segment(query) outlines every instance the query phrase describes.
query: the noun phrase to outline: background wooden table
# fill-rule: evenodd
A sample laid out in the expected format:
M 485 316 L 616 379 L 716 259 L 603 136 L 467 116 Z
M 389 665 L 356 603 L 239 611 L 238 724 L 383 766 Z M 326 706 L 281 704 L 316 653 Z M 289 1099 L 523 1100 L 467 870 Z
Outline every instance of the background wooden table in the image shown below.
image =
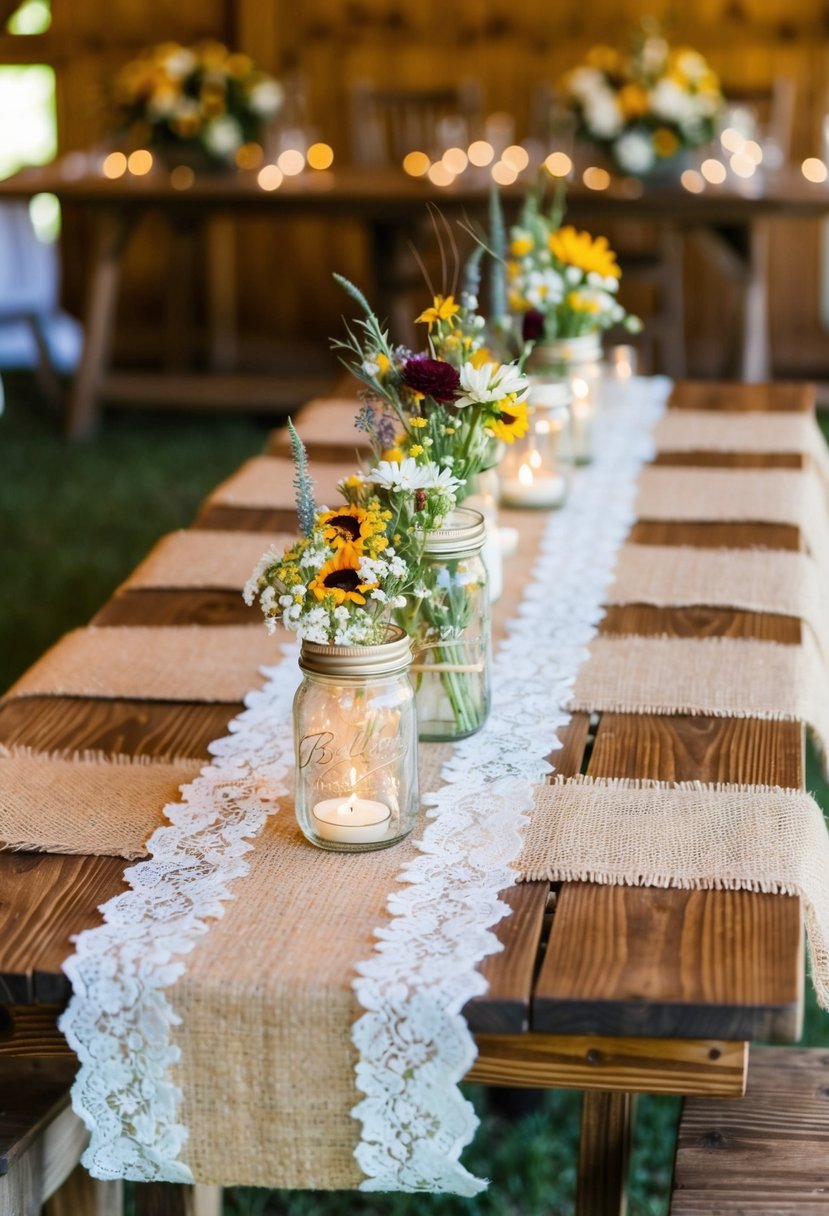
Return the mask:
M 464 1010 L 480 1051 L 469 1078 L 496 1084 L 584 1089 L 578 1212 L 595 1216 L 620 1211 L 633 1092 L 734 1095 L 742 1092 L 749 1040 L 793 1041 L 801 1034 L 803 959 L 800 907 L 794 898 L 740 892 L 637 889 L 584 884 L 530 883 L 504 893 L 514 912 L 496 930 L 505 950 L 483 962 L 490 989 Z M 55 1015 L 70 993 L 59 965 L 71 950 L 69 936 L 98 922 L 97 905 L 122 890 L 123 860 L 112 858 L 0 854 L 0 998 L 6 1005 L 0 1025 L 0 1055 L 40 1055 L 66 1052 L 54 1027 Z M 554 759 L 559 773 L 603 776 L 804 786 L 803 731 L 796 723 L 688 716 L 603 714 L 598 720 L 576 714 Z M 174 703 L 32 696 L 0 704 L 0 743 L 49 748 L 97 748 L 131 755 L 202 754 L 242 706 Z M 603 633 L 754 637 L 796 643 L 801 625 L 793 618 L 723 609 L 667 609 L 630 605 L 609 609 L 600 627 Z M 96 625 L 232 623 L 253 619 L 236 592 L 135 590 L 117 593 L 93 619 Z M 795 549 L 801 544 L 797 529 L 756 524 L 639 523 L 630 534 L 636 543 L 747 546 Z M 793 386 L 732 389 L 686 383 L 674 392 L 673 407 L 809 410 L 811 391 Z M 272 531 L 294 527 L 291 513 L 206 507 L 194 527 Z M 663 464 L 779 465 L 782 459 L 692 454 L 659 458 Z M 539 515 L 503 512 L 505 522 L 536 533 L 544 519 Z M 511 587 L 498 609 L 507 616 L 514 610 L 522 588 Z

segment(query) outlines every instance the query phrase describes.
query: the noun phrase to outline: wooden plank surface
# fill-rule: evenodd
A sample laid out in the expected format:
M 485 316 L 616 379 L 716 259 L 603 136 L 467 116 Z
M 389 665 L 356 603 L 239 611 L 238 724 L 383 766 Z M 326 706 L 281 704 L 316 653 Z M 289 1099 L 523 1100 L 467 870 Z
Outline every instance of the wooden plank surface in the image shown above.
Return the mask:
M 668 451 L 657 453 L 652 463 L 657 466 L 670 467 L 734 468 L 740 469 L 775 468 L 802 469 L 805 465 L 805 458 L 795 453 L 783 453 L 763 454 L 747 452 L 737 453 L 710 451 Z
M 258 605 L 248 606 L 242 598 L 241 591 L 208 589 L 141 589 L 120 592 L 113 596 L 93 618 L 91 624 L 99 626 L 140 625 L 199 625 L 208 626 L 250 624 L 262 619 Z
M 751 412 L 762 411 L 809 412 L 815 408 L 816 392 L 813 385 L 800 382 L 777 382 L 762 384 L 727 381 L 694 381 L 684 380 L 676 382 L 669 399 L 669 407 L 673 409 L 747 411 Z
M 701 1094 L 736 1097 L 743 1093 L 748 1054 L 745 1043 L 713 1039 L 695 1040 L 532 1033 L 528 1035 L 476 1035 L 480 1055 L 466 1079 L 482 1083 L 534 1088 L 574 1088 L 607 1092 L 640 1091 L 669 1094 Z

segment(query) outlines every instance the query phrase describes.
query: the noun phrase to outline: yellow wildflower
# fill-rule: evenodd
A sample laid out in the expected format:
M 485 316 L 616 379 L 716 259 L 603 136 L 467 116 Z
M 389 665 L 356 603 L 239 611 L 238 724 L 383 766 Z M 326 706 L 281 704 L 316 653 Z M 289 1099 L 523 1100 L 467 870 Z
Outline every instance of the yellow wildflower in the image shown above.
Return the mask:
M 484 346 L 471 354 L 469 361 L 474 368 L 479 368 L 488 363 L 498 366 L 500 362 L 491 350 Z
M 384 450 L 381 454 L 381 459 L 385 461 L 400 464 L 404 458 L 404 453 L 401 448 L 397 447 Z
M 650 106 L 648 92 L 640 83 L 628 83 L 620 90 L 617 96 L 617 101 L 623 115 L 627 119 L 640 117 L 648 113 Z
M 409 446 L 409 455 L 415 458 L 419 456 L 423 453 L 424 449 L 423 445 L 416 443 Z
M 551 233 L 548 238 L 548 244 L 551 252 L 560 262 L 577 267 L 586 273 L 595 272 L 605 277 L 621 278 L 621 271 L 616 261 L 616 255 L 603 235 L 593 239 L 588 232 L 579 232 L 572 226 L 567 225 Z
M 428 420 L 421 417 L 414 417 L 410 419 L 410 426 L 416 429 L 424 428 L 428 426 Z
M 455 301 L 452 295 L 445 297 L 436 294 L 433 301 L 433 306 L 423 311 L 416 319 L 416 323 L 427 323 L 430 330 L 435 323 L 444 320 L 449 320 L 460 311 L 460 307 Z
M 516 404 L 513 393 L 498 402 L 496 407 L 499 411 L 498 417 L 487 421 L 486 428 L 495 438 L 511 444 L 519 437 L 527 433 L 529 426 L 527 406 L 524 402 Z
M 597 313 L 600 309 L 600 301 L 576 291 L 572 291 L 567 295 L 566 300 L 568 306 L 575 312 L 580 312 L 588 314 L 592 314 Z
M 653 142 L 654 148 L 658 156 L 662 158 L 667 158 L 675 154 L 679 147 L 679 140 L 677 136 L 673 131 L 666 127 L 660 127 L 653 134 Z
M 534 247 L 534 242 L 532 236 L 527 233 L 522 232 L 512 240 L 510 246 L 510 252 L 514 257 L 519 258 L 524 257 L 531 253 Z

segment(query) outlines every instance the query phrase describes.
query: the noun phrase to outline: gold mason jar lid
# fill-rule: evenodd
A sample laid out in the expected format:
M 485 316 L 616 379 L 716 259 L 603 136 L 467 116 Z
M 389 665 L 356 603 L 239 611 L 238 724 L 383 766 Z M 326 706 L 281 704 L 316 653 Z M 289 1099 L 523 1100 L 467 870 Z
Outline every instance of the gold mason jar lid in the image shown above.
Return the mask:
M 412 661 L 411 640 L 404 630 L 395 625 L 388 625 L 386 641 L 373 645 L 344 645 L 326 644 L 303 640 L 299 660 L 299 668 L 310 673 L 348 678 L 388 675 L 406 671 Z
M 483 516 L 479 511 L 466 507 L 457 507 L 446 517 L 443 528 L 426 531 L 424 541 L 424 554 L 434 557 L 453 558 L 476 552 L 482 548 L 486 538 L 486 524 Z

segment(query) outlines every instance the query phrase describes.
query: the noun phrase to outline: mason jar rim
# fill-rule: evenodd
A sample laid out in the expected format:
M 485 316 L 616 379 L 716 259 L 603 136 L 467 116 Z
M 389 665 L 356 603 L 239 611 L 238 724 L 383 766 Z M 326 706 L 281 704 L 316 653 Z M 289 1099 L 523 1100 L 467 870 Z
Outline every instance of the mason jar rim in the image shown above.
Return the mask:
M 397 625 L 389 624 L 387 628 L 387 636 L 384 642 L 368 645 L 342 645 L 314 642 L 306 639 L 302 641 L 299 662 L 300 669 L 311 674 L 334 676 L 341 678 L 390 675 L 406 671 L 412 662 L 411 640 L 408 634 Z
M 474 553 L 482 548 L 486 538 L 486 522 L 481 512 L 468 507 L 457 507 L 447 515 L 443 527 L 427 531 L 424 535 L 424 553 L 429 556 L 458 557 L 468 553 Z

